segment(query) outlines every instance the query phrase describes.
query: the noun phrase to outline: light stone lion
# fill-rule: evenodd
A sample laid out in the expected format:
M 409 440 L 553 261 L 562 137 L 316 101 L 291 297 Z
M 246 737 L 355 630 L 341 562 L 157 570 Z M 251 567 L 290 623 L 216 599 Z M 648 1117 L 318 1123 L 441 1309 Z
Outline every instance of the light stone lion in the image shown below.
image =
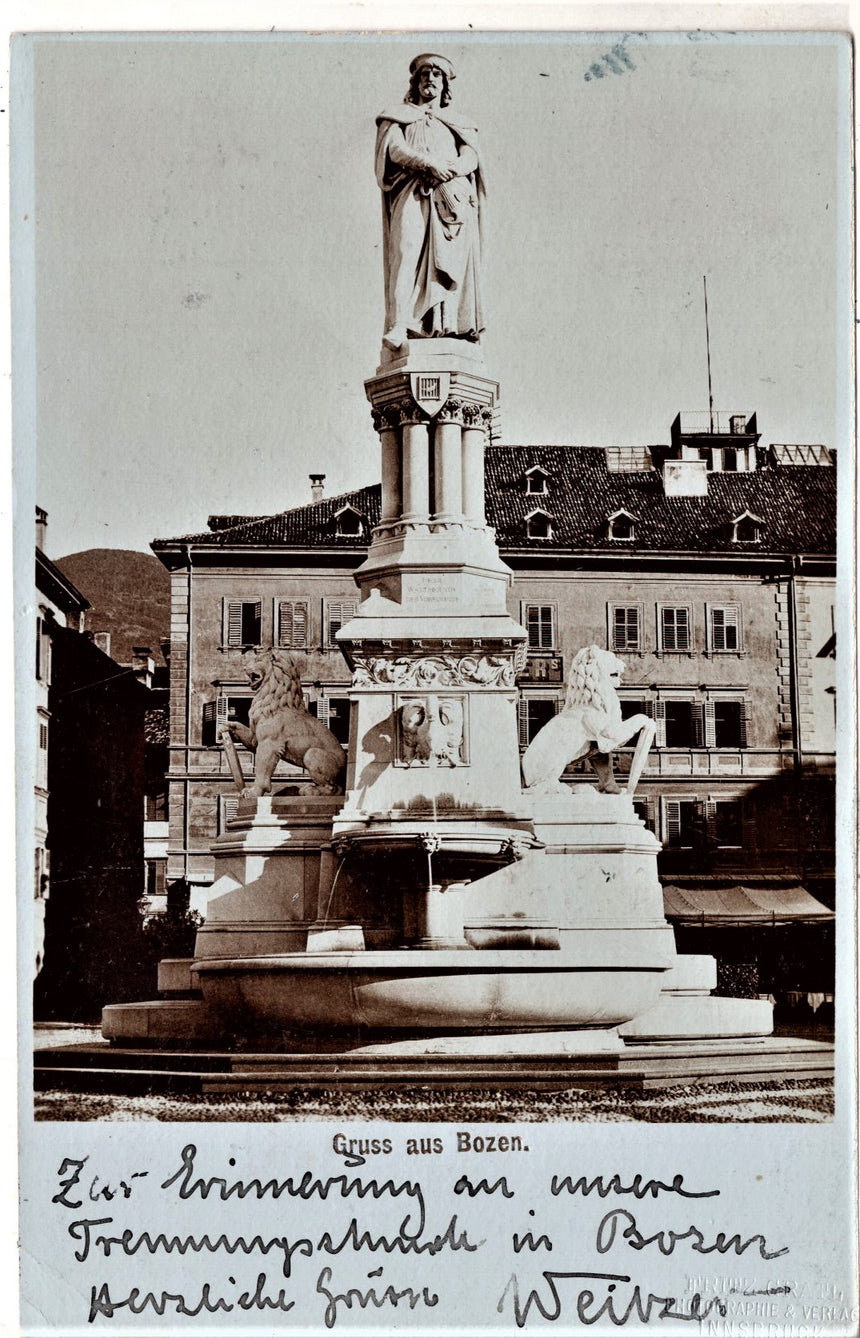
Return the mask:
M 230 721 L 225 728 L 234 739 L 255 752 L 255 782 L 243 792 L 250 797 L 271 793 L 273 772 L 281 758 L 304 768 L 321 793 L 334 794 L 343 792 L 339 779 L 347 761 L 344 749 L 329 729 L 305 709 L 300 676 L 292 656 L 277 647 L 244 653 L 245 671 L 255 695 L 250 709 L 248 726 Z
M 655 722 L 649 717 L 639 713 L 623 721 L 617 689 L 626 665 L 611 652 L 594 645 L 580 650 L 573 658 L 568 679 L 568 688 L 563 709 L 541 729 L 525 751 L 522 761 L 523 777 L 526 789 L 538 792 L 570 792 L 559 778 L 569 764 L 586 755 L 598 777 L 598 790 L 607 793 L 621 793 L 613 773 L 611 752 L 636 735 L 640 734 L 627 783 L 627 794 L 633 793 L 656 732 Z

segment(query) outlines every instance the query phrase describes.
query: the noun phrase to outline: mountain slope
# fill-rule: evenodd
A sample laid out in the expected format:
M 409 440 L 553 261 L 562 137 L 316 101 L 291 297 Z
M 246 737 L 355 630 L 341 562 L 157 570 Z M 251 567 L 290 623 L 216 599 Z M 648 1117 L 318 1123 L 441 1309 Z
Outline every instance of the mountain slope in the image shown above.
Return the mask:
M 86 613 L 86 629 L 93 632 L 108 631 L 111 635 L 110 654 L 118 663 L 130 662 L 133 646 L 150 646 L 156 664 L 162 663 L 160 641 L 169 635 L 170 609 L 170 576 L 154 555 L 130 550 L 90 549 L 55 560 L 57 566 L 73 582 L 93 606 Z

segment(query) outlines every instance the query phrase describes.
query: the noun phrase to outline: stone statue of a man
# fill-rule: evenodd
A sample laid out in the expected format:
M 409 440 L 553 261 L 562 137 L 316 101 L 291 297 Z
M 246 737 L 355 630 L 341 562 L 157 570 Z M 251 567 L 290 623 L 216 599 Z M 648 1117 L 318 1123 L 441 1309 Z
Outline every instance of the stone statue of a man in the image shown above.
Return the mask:
M 427 52 L 411 61 L 409 90 L 403 104 L 377 117 L 376 174 L 382 193 L 386 304 L 384 345 L 395 352 L 411 337 L 451 336 L 478 341 L 483 328 L 480 282 L 480 232 L 483 189 L 475 126 L 454 116 L 448 108 L 454 72 L 447 58 Z

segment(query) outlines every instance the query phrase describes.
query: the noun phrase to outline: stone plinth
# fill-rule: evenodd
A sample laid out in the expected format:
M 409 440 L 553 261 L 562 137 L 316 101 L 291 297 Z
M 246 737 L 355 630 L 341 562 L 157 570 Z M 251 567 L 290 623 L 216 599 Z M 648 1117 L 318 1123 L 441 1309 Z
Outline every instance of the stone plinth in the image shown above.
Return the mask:
M 636 1043 L 709 1038 L 713 1039 L 769 1036 L 773 1029 L 773 1008 L 766 1000 L 717 997 L 710 992 L 716 987 L 716 960 L 703 954 L 676 957 L 674 967 L 666 974 L 660 997 L 651 1009 L 619 1028 L 619 1033 L 627 1042 Z
M 236 816 L 228 824 L 227 831 L 214 841 L 215 878 L 206 911 L 206 919 L 197 936 L 195 954 L 196 959 L 304 950 L 309 929 L 319 918 L 320 900 L 328 897 L 333 877 L 331 842 L 332 819 L 343 800 L 338 795 L 300 798 L 272 795 L 240 800 Z

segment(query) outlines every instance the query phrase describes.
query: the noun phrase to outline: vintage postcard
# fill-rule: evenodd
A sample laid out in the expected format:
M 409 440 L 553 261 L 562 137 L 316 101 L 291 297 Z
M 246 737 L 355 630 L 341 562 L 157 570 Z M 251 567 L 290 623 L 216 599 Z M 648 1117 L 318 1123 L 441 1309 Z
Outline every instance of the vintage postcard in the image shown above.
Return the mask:
M 630 1332 L 788 1338 L 856 1333 L 854 487 L 852 317 L 851 35 L 836 30 L 634 31 L 603 24 L 590 31 L 526 30 L 18 32 L 11 43 L 11 179 L 18 756 L 21 1331 L 27 1335 Z

